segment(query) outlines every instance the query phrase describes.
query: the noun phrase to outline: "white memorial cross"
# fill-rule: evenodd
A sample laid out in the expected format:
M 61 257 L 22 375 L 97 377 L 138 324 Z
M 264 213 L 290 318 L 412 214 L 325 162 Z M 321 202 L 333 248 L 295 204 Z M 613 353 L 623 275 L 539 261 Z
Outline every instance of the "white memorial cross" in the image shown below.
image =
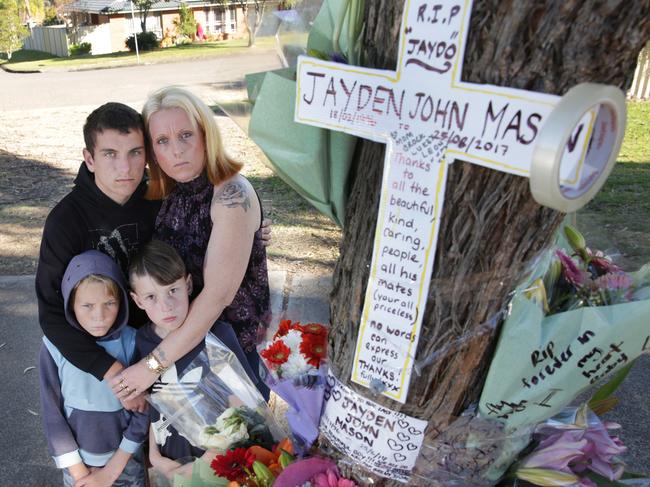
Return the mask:
M 298 65 L 295 121 L 344 132 L 387 144 L 380 204 L 371 266 L 352 372 L 352 381 L 365 386 L 381 381 L 384 395 L 400 402 L 405 402 L 435 255 L 449 164 L 458 159 L 508 173 L 529 177 L 535 140 L 545 118 L 559 101 L 559 97 L 509 88 L 461 82 L 460 78 L 472 2 L 442 1 L 438 2 L 407 0 L 401 30 L 397 71 L 386 71 L 339 64 L 301 56 Z M 583 164 L 597 110 L 582 112 L 568 141 L 562 161 L 562 182 L 569 188 L 584 181 L 583 172 L 589 173 L 588 165 Z

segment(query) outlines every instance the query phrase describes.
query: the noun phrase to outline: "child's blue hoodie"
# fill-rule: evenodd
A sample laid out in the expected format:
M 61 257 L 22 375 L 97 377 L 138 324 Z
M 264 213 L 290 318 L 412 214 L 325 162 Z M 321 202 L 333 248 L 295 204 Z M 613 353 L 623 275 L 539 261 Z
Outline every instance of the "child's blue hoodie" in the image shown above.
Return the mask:
M 135 453 L 148 434 L 148 414 L 134 413 L 125 410 L 115 396 L 106 380 L 100 382 L 94 376 L 79 369 L 66 360 L 60 352 L 47 338 L 43 337 L 43 345 L 40 352 L 40 379 L 42 416 L 50 453 L 58 468 L 65 468 L 82 461 L 89 466 L 104 466 L 119 447 L 130 453 Z M 69 324 L 81 332 L 86 333 L 76 320 L 70 300 L 71 293 L 78 282 L 92 274 L 102 275 L 110 278 L 118 284 L 122 293 L 119 312 L 114 325 L 105 336 L 96 339 L 98 344 L 124 365 L 130 364 L 135 350 L 135 330 L 128 326 L 128 297 L 123 277 L 119 268 L 111 258 L 98 251 L 91 250 L 74 257 L 66 269 L 61 287 L 64 300 L 66 318 Z

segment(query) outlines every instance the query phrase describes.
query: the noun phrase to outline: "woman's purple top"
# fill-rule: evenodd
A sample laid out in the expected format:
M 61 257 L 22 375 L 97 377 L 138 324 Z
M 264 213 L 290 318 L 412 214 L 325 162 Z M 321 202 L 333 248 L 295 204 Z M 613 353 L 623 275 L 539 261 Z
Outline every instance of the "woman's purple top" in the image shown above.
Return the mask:
M 154 238 L 168 243 L 179 253 L 192 277 L 193 287 L 192 299 L 197 296 L 204 287 L 203 268 L 204 260 L 212 229 L 212 222 L 210 211 L 214 188 L 204 171 L 198 178 L 186 183 L 178 183 L 167 198 L 163 202 L 156 220 Z M 225 308 L 219 319 L 226 321 L 232 325 L 245 352 L 255 351 L 260 327 L 267 328 L 270 317 L 270 296 L 267 271 L 266 252 L 261 240 L 261 229 L 255 233 L 248 265 L 242 283 L 232 303 Z M 222 275 L 220 279 L 229 279 L 228 275 Z

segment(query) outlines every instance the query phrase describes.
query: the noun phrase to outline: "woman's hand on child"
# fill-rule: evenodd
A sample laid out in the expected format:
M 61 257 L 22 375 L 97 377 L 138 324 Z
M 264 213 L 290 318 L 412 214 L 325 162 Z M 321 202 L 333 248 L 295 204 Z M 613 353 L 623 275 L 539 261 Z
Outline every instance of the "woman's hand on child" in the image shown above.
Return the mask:
M 116 397 L 121 401 L 134 399 L 145 391 L 154 383 L 158 376 L 148 368 L 146 366 L 142 360 L 124 370 L 119 374 L 110 380 L 110 385 Z
M 272 220 L 268 218 L 263 218 L 261 225 L 261 237 L 262 245 L 266 247 L 272 243 Z

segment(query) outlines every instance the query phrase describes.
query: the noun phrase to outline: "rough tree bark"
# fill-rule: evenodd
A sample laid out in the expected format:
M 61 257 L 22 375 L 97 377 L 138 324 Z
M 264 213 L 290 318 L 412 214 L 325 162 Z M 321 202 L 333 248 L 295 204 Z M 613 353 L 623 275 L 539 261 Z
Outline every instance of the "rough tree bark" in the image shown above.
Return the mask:
M 407 403 L 403 405 L 382 396 L 370 396 L 369 391 L 349 381 L 371 258 L 385 146 L 363 140 L 355 155 L 355 167 L 363 169 L 351 186 L 340 257 L 335 270 L 331 306 L 331 360 L 338 378 L 358 392 L 388 407 L 429 421 L 428 438 L 436 436 L 467 406 L 478 399 L 489 364 L 499 325 L 498 315 L 507 301 L 507 295 L 521 278 L 523 269 L 548 243 L 564 215 L 538 205 L 532 198 L 527 179 L 494 171 L 458 161 L 450 167 L 436 259 L 415 362 L 437 352 L 435 360 L 422 369 L 422 375 L 413 374 Z M 525 89 L 561 95 L 575 84 L 588 81 L 609 84 L 625 89 L 631 84 L 638 53 L 650 36 L 650 1 L 597 0 L 475 0 L 463 70 L 463 80 Z M 365 66 L 395 70 L 397 57 L 396 52 L 404 1 L 400 0 L 376 0 L 366 3 L 364 51 Z

